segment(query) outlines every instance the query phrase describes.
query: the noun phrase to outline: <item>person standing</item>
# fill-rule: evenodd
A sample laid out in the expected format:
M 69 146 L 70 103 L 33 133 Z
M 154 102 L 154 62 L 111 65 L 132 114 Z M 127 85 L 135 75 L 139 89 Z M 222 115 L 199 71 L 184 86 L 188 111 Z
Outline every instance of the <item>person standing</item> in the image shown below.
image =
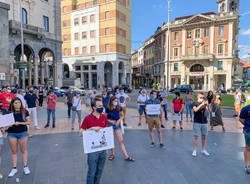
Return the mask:
M 184 102 L 182 98 L 181 100 L 180 94 L 179 92 L 175 92 L 175 94 L 174 98 L 172 102 L 173 110 L 172 114 L 176 116 L 179 116 L 180 118 L 179 122 L 180 126 L 180 129 L 183 130 L 182 123 L 182 115 L 184 107 Z M 176 128 L 176 120 L 173 120 L 173 125 L 172 129 L 175 130 Z
M 38 98 L 36 94 L 34 94 L 34 92 L 33 87 L 29 87 L 29 91 L 28 94 L 25 95 L 24 99 L 26 100 L 28 108 L 29 114 L 33 113 L 31 114 L 33 114 L 33 119 L 34 125 L 36 130 L 40 130 L 40 127 L 38 125 L 37 114 Z
M 102 129 L 107 127 L 108 121 L 106 115 L 102 113 L 104 109 L 101 97 L 96 96 L 98 97 L 93 98 L 93 99 L 91 103 L 92 113 L 85 117 L 83 121 L 81 126 L 81 130 L 85 131 L 88 130 L 92 130 L 98 132 Z M 88 167 L 87 178 L 87 184 L 99 184 L 100 182 L 106 159 L 106 151 L 104 150 L 105 151 L 100 151 L 92 153 L 89 153 L 87 156 Z M 87 140 L 90 141 L 92 140 Z
M 30 171 L 28 165 L 28 154 L 27 150 L 28 134 L 28 130 L 27 125 L 30 125 L 30 118 L 29 113 L 22 105 L 22 101 L 18 98 L 14 98 L 11 102 L 9 110 L 9 113 L 13 113 L 14 117 L 15 123 L 14 125 L 7 129 L 8 135 L 8 140 L 12 153 L 12 157 L 13 167 L 8 176 L 8 177 L 12 177 L 18 172 L 17 168 L 18 152 L 18 146 L 20 146 L 20 150 L 22 154 L 24 169 L 24 174 L 26 175 L 30 174 Z
M 110 96 L 106 93 L 108 92 L 104 91 L 102 93 L 102 97 L 103 105 L 105 109 L 105 112 L 107 108 L 108 110 L 108 102 L 109 104 Z
M 241 108 L 242 94 L 240 89 L 237 89 L 235 95 L 235 104 L 234 102 L 235 109 L 237 116 L 238 119 L 241 111 Z
M 127 104 L 131 101 L 131 98 L 125 93 L 123 88 L 119 88 L 119 92 L 116 96 L 118 99 L 123 112 L 124 117 L 123 121 L 123 125 L 126 126 L 127 126 L 125 119 L 126 115 L 126 108 Z
M 47 104 L 47 123 L 44 128 L 48 128 L 50 124 L 50 116 L 52 113 L 52 127 L 55 128 L 55 111 L 57 99 L 57 96 L 55 95 L 53 90 L 51 90 L 50 89 L 49 94 L 46 98 Z
M 165 120 L 167 121 L 168 120 L 167 111 L 167 100 L 168 94 L 166 90 L 162 87 L 160 89 L 160 96 L 162 99 L 163 104 L 162 102 L 162 107 L 164 114 Z
M 162 142 L 161 122 L 160 121 L 160 114 L 162 110 L 160 107 L 160 112 L 156 114 L 147 114 L 147 119 L 146 119 L 148 126 L 150 134 L 151 142 L 151 147 L 155 147 L 154 133 L 153 130 L 155 127 L 157 130 L 158 137 L 160 144 L 160 148 L 164 148 L 164 144 Z M 150 92 L 150 99 L 146 101 L 146 113 L 147 111 L 147 105 L 161 105 L 161 103 L 159 99 L 157 97 L 157 92 L 153 90 L 153 91 Z
M 205 101 L 204 98 L 204 94 L 201 92 L 199 92 L 197 98 L 197 102 L 193 102 L 194 118 L 193 130 L 194 132 L 193 147 L 193 151 L 192 156 L 196 157 L 197 155 L 197 143 L 199 134 L 201 131 L 202 145 L 202 149 L 201 153 L 207 156 L 211 155 L 206 151 L 205 147 L 206 143 L 206 139 L 208 131 L 207 119 L 208 109 L 208 101 Z
M 64 100 L 66 105 L 67 103 L 68 111 L 67 109 L 68 117 L 69 119 L 71 116 L 72 101 L 72 100 L 74 96 L 72 88 L 69 88 L 69 90 L 64 96 Z
M 43 106 L 43 102 L 44 94 L 42 87 L 40 87 L 40 89 L 38 91 L 39 102 L 39 106 L 42 107 Z
M 146 120 L 146 101 L 149 100 L 149 97 L 148 97 L 146 89 L 142 89 L 141 94 L 138 96 L 137 101 L 139 108 L 138 106 L 139 110 L 139 121 L 138 126 L 141 126 L 142 122 L 142 116 L 144 112 L 145 118 Z
M 79 129 L 80 129 L 81 123 L 81 116 L 82 110 L 83 98 L 81 96 L 79 91 L 77 91 L 75 96 L 73 97 L 72 102 L 72 130 L 74 130 L 74 126 L 76 114 L 77 114 L 78 118 Z
M 209 108 L 210 108 L 210 121 L 211 131 L 213 131 L 213 127 L 216 126 L 221 125 L 222 127 L 223 132 L 225 132 L 224 124 L 222 118 L 222 104 L 220 96 L 216 96 L 212 101 Z
M 11 94 L 11 90 L 10 87 L 3 87 L 3 91 L 2 89 L 3 93 L 0 95 L 0 99 L 2 102 L 2 115 L 4 115 L 8 113 L 8 110 L 10 106 L 11 101 L 15 96 L 12 92 Z
M 208 91 L 207 98 L 209 106 L 210 105 L 214 97 L 213 92 L 214 91 Z
M 192 91 L 187 90 L 187 92 L 185 96 L 185 102 L 186 116 L 186 120 L 188 123 L 188 117 L 190 113 L 190 120 L 192 123 L 193 106 L 192 108 L 194 97 L 192 94 Z
M 243 125 L 244 126 L 243 131 L 245 138 L 245 144 L 246 144 L 244 152 L 245 169 L 245 172 L 248 174 L 250 174 L 250 105 L 246 106 L 247 107 L 242 108 L 240 115 L 240 121 Z
M 117 137 L 122 151 L 125 157 L 125 160 L 128 161 L 134 161 L 134 159 L 129 156 L 127 152 L 124 144 L 122 132 L 120 126 L 120 124 L 123 118 L 123 113 L 121 108 L 120 107 L 118 99 L 114 96 L 112 97 L 111 97 L 109 102 L 108 107 L 106 110 L 106 114 L 108 119 L 108 126 L 112 126 L 113 129 L 116 134 Z M 114 158 L 115 151 L 113 147 L 110 152 L 113 153 L 109 156 L 109 160 L 113 160 Z
M 19 93 L 15 96 L 20 99 L 22 103 L 22 106 L 26 109 L 28 109 L 28 107 L 25 99 L 24 98 L 25 94 L 23 89 L 18 89 L 17 93 L 18 92 Z

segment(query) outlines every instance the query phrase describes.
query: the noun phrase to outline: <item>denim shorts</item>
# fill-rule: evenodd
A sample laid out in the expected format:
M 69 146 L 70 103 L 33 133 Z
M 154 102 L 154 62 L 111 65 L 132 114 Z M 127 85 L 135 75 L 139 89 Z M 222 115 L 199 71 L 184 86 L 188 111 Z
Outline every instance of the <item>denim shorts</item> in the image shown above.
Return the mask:
M 108 122 L 108 127 L 113 126 L 111 127 L 115 130 L 120 130 L 121 129 L 120 126 L 117 126 L 113 124 L 109 123 Z
M 250 132 L 246 132 L 244 129 L 245 142 L 247 146 L 250 146 Z
M 20 140 L 24 139 L 28 137 L 28 133 L 26 130 L 25 132 L 17 133 L 8 133 L 8 138 L 16 139 Z
M 183 119 L 183 110 L 180 114 L 181 118 L 181 122 Z M 180 111 L 174 111 L 176 115 L 177 114 L 178 116 L 179 112 Z
M 146 114 L 145 107 L 145 105 L 140 105 L 139 108 L 139 114 L 142 115 L 144 114 L 142 113 Z
M 0 137 L 0 146 L 2 147 L 4 144 L 4 138 L 2 137 Z
M 208 133 L 208 124 L 206 124 L 194 123 L 193 126 L 194 136 L 199 136 L 200 132 L 201 134 L 202 135 L 207 135 Z

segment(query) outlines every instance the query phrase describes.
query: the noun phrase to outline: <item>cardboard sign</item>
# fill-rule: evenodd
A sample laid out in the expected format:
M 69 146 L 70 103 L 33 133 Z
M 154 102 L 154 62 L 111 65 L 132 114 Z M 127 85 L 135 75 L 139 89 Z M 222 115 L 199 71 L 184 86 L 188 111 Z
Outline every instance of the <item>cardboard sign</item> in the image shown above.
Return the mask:
M 174 121 L 181 121 L 181 115 L 180 115 L 177 113 L 176 112 L 173 116 L 173 113 L 171 119 Z
M 150 104 L 146 105 L 147 116 L 148 115 L 160 115 L 161 113 L 161 105 L 159 104 Z
M 11 126 L 15 124 L 15 122 L 14 118 L 13 113 L 9 113 L 11 114 L 1 115 L 0 116 L 0 128 Z

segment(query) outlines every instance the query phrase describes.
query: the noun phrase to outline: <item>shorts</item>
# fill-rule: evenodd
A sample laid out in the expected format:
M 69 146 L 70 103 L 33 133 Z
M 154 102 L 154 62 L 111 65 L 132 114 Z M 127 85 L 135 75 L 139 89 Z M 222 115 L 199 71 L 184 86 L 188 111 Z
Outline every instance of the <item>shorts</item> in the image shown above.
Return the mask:
M 208 133 L 208 124 L 205 124 L 195 123 L 194 122 L 193 127 L 194 136 L 199 136 L 200 132 L 201 134 L 202 135 L 207 135 Z
M 180 117 L 181 115 L 181 122 L 183 119 L 183 113 L 182 111 Z M 178 115 L 179 111 L 174 111 L 176 115 L 177 113 Z
M 8 133 L 8 138 L 9 138 L 12 139 L 10 138 L 15 139 L 21 140 L 27 138 L 28 138 L 28 133 L 26 130 L 25 132 L 17 133 Z
M 0 146 L 2 147 L 4 144 L 4 138 L 2 137 L 0 137 Z
M 243 131 L 244 133 L 246 146 L 250 146 L 250 132 L 246 132 L 245 130 Z
M 143 115 L 143 112 L 146 116 L 145 105 L 140 105 L 139 108 L 139 114 L 142 115 Z
M 108 122 L 108 127 L 112 127 L 115 131 L 118 130 L 122 129 L 119 127 L 121 126 L 117 126 L 113 124 L 109 123 Z
M 124 116 L 126 115 L 126 107 L 122 107 L 122 111 Z
M 149 129 L 156 128 L 157 128 L 157 129 L 161 127 L 160 117 L 157 117 L 147 116 L 147 121 L 146 119 L 148 126 Z

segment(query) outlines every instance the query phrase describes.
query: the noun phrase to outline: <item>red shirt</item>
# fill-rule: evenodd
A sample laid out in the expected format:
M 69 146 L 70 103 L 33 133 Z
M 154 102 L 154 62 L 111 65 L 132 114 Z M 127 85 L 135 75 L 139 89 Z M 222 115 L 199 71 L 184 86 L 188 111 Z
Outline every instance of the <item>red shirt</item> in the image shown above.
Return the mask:
M 55 109 L 56 107 L 57 96 L 55 94 L 52 96 L 48 95 L 48 96 L 47 99 L 48 97 L 47 104 L 47 109 Z
M 172 101 L 174 109 L 174 111 L 176 111 L 180 112 L 181 108 L 182 108 L 182 104 L 184 104 L 184 102 L 180 97 L 179 99 L 175 99 Z
M 2 109 L 7 108 L 8 109 L 10 105 L 11 101 L 15 96 L 13 93 L 9 93 L 9 94 L 5 92 L 5 93 L 0 94 L 0 100 L 2 100 Z
M 85 130 L 89 129 L 93 127 L 100 127 L 104 128 L 107 127 L 108 123 L 108 121 L 106 115 L 102 114 L 100 115 L 99 119 L 91 113 L 90 115 L 86 116 L 84 120 L 83 121 L 81 128 Z

